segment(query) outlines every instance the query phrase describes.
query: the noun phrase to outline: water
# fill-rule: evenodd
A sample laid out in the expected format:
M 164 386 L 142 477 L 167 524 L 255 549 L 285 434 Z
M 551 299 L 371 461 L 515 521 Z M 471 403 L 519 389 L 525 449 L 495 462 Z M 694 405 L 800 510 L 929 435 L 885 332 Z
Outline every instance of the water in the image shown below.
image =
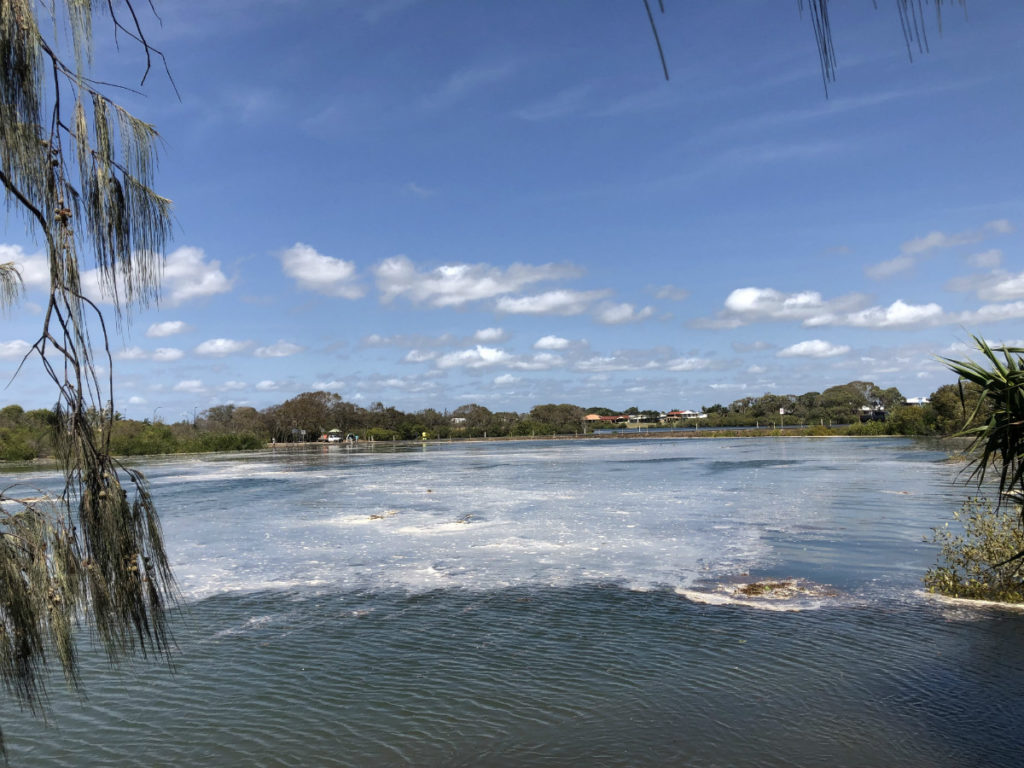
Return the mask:
M 1024 707 L 1024 613 L 943 603 L 920 593 L 920 577 L 936 554 L 921 538 L 955 509 L 964 494 L 943 454 L 903 439 L 644 440 L 441 445 L 396 452 L 323 447 L 304 452 L 162 461 L 147 466 L 186 606 L 176 625 L 175 673 L 153 662 L 111 670 L 98 652 L 83 657 L 88 699 L 82 702 L 53 683 L 50 729 L 8 707 L 2 718 L 12 765 L 322 766 L 1017 766 L 1024 741 L 1017 722 Z M 730 603 L 723 586 L 763 578 L 798 578 L 813 589 L 795 602 Z

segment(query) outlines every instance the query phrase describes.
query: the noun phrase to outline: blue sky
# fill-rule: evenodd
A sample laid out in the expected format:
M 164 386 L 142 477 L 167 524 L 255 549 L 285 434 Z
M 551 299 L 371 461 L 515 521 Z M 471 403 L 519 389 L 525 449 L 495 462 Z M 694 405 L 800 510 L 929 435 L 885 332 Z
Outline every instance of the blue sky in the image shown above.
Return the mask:
M 164 139 L 157 189 L 174 201 L 175 236 L 167 252 L 160 305 L 137 311 L 115 344 L 115 403 L 129 417 L 174 421 L 221 402 L 263 407 L 321 388 L 364 406 L 379 400 L 407 411 L 475 402 L 496 410 L 523 410 L 547 402 L 662 409 L 694 408 L 767 392 L 797 394 L 860 378 L 919 397 L 952 380 L 935 356 L 963 355 L 972 332 L 995 342 L 1024 343 L 1024 169 L 1020 148 L 1024 110 L 1024 5 L 971 0 L 968 17 L 946 6 L 941 37 L 930 18 L 930 52 L 909 62 L 894 3 L 834 4 L 838 79 L 824 96 L 810 18 L 779 2 L 668 3 L 658 22 L 672 78 L 665 83 L 643 4 L 575 2 L 251 2 L 159 4 L 163 25 L 149 24 L 151 41 L 165 52 L 182 100 L 158 71 L 150 75 L 143 98 L 125 93 L 124 104 L 157 127 Z M 10 214 L 0 235 L 0 260 L 20 263 L 28 286 L 21 305 L 0 320 L 0 373 L 7 382 L 41 322 L 41 251 Z M 0 402 L 44 408 L 55 395 L 36 360 L 0 393 Z M 117 56 L 100 35 L 96 71 L 103 79 L 136 84 L 144 63 L 129 44 Z

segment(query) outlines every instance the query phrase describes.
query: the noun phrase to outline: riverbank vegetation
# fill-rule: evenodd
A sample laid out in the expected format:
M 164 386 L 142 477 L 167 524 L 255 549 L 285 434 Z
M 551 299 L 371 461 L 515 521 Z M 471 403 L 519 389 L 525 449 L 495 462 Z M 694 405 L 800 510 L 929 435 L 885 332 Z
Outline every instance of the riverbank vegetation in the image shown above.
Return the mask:
M 320 391 L 304 393 L 262 410 L 231 404 L 216 405 L 175 423 L 146 419 L 141 421 L 93 411 L 90 416 L 108 431 L 112 454 L 123 456 L 255 449 L 269 443 L 315 442 L 332 430 L 368 441 L 436 439 L 542 437 L 599 433 L 603 430 L 669 428 L 713 437 L 741 427 L 747 435 L 800 434 L 811 436 L 949 435 L 960 429 L 969 416 L 978 423 L 985 413 L 967 413 L 970 388 L 967 401 L 957 384 L 939 387 L 926 402 L 909 404 L 896 388 L 883 389 L 870 382 L 856 381 L 798 395 L 767 394 L 704 407 L 690 415 L 631 407 L 619 410 L 601 406 L 584 407 L 567 403 L 537 405 L 527 412 L 496 411 L 472 402 L 450 411 L 428 408 L 408 413 L 378 401 L 367 408 L 343 400 L 338 394 Z M 46 409 L 27 410 L 11 404 L 0 410 L 0 460 L 23 461 L 52 455 L 54 415 Z M 620 419 L 616 421 L 587 422 L 587 414 Z
M 972 438 L 968 479 L 983 489 L 987 477 L 994 473 L 999 478 L 995 504 L 981 498 L 968 499 L 950 524 L 934 530 L 931 541 L 940 546 L 939 563 L 925 575 L 925 585 L 932 592 L 954 597 L 1024 603 L 1024 356 L 1024 347 L 992 347 L 976 336 L 974 340 L 983 362 L 946 359 L 948 367 L 958 375 L 961 385 L 977 395 L 972 399 L 963 398 L 965 427 L 957 434 Z

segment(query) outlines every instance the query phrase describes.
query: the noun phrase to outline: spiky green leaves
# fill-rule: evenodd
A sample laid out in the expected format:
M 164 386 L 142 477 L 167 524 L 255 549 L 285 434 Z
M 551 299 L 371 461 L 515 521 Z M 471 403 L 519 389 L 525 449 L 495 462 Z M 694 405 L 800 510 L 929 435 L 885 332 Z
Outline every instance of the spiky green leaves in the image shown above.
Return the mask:
M 966 428 L 958 434 L 972 438 L 971 450 L 974 454 L 972 477 L 983 483 L 989 468 L 998 471 L 1000 498 L 1010 498 L 1018 504 L 1024 501 L 1024 357 L 1024 348 L 1010 347 L 992 348 L 984 339 L 973 337 L 976 347 L 982 354 L 984 361 L 944 359 L 948 367 L 963 381 L 971 382 L 978 388 L 979 394 L 976 401 L 967 405 L 968 425 L 980 416 L 984 419 L 981 423 Z

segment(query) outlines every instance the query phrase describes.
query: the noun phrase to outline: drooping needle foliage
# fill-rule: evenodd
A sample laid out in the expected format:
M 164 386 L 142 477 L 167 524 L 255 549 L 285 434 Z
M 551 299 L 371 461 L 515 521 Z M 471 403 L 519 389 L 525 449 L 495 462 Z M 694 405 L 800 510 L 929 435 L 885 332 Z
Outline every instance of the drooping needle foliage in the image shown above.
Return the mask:
M 142 475 L 110 457 L 111 424 L 114 417 L 110 351 L 102 314 L 82 289 L 84 272 L 96 268 L 104 292 L 113 300 L 119 321 L 127 310 L 155 299 L 170 225 L 170 201 L 151 190 L 156 161 L 156 130 L 112 101 L 89 75 L 93 19 L 100 14 L 117 37 L 134 40 L 149 61 L 162 55 L 147 42 L 132 2 L 0 0 L 0 182 L 8 211 L 18 214 L 45 253 L 49 270 L 49 292 L 38 337 L 20 366 L 41 365 L 57 388 L 52 423 L 57 457 L 64 475 L 63 492 L 46 501 L 11 488 L 0 490 L 0 678 L 22 704 L 37 709 L 43 670 L 52 651 L 72 684 L 77 678 L 72 630 L 84 623 L 93 628 L 113 660 L 130 653 L 164 652 L 168 646 L 166 614 L 175 594 L 154 505 Z M 0 303 L 9 306 L 17 299 L 21 280 L 12 264 L 0 264 Z

